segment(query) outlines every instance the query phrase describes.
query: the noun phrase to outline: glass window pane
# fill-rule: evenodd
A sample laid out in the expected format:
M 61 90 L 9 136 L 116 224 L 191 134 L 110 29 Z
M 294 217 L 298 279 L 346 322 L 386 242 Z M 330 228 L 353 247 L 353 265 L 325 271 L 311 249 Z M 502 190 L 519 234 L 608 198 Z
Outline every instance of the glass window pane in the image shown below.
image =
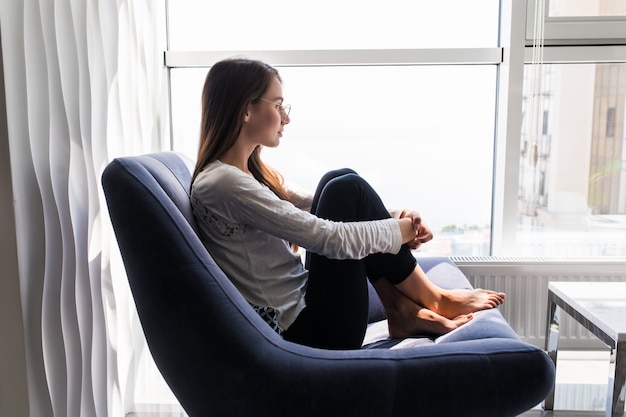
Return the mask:
M 499 0 L 483 0 L 476 2 L 461 0 L 432 1 L 428 0 L 390 0 L 385 2 L 370 0 L 321 0 L 305 3 L 289 0 L 208 1 L 204 0 L 178 0 L 169 2 L 170 50 L 290 50 L 331 49 L 367 49 L 493 47 L 497 47 Z
M 435 239 L 423 247 L 417 255 L 489 255 L 490 234 L 496 66 L 406 66 L 401 67 L 339 67 L 279 68 L 284 81 L 285 102 L 292 105 L 291 119 L 279 148 L 264 150 L 264 158 L 289 180 L 303 187 L 313 190 L 321 176 L 328 170 L 350 166 L 367 179 L 378 191 L 389 208 L 413 208 L 419 210 L 435 235 Z M 175 149 L 194 156 L 196 152 L 200 106 L 199 97 L 206 70 L 176 69 L 172 71 L 172 99 Z
M 549 17 L 591 17 L 614 16 L 626 16 L 626 1 L 622 0 L 550 0 L 549 5 Z
M 538 72 L 534 66 L 526 66 L 525 119 L 522 138 L 522 157 L 520 161 L 519 216 L 518 244 L 521 255 L 566 256 L 626 255 L 626 136 L 625 132 L 626 64 L 555 64 L 543 66 Z M 532 77 L 536 74 L 541 74 L 540 82 Z

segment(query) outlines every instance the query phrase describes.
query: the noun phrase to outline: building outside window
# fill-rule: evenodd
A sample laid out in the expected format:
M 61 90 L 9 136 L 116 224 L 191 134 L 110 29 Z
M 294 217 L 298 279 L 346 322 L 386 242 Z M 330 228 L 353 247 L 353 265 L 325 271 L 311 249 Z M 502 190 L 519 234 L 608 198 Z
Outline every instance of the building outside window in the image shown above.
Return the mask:
M 626 232 L 625 205 L 626 183 L 623 178 L 626 167 L 624 156 L 624 100 L 626 96 L 626 64 L 546 64 L 543 69 L 542 116 L 541 136 L 532 140 L 527 123 L 522 128 L 523 145 L 520 156 L 520 230 L 518 241 L 524 255 L 590 256 L 626 254 L 625 243 L 621 235 Z M 621 109 L 621 119 L 616 121 L 616 109 Z M 526 107 L 529 103 L 527 92 L 524 102 Z

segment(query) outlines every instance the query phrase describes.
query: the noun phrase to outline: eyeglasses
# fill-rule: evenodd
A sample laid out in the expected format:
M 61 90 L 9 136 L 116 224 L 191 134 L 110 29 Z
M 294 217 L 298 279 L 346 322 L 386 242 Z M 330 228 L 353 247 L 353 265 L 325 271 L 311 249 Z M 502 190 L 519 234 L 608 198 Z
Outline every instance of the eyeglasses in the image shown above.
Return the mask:
M 288 105 L 282 105 L 266 99 L 260 98 L 257 99 L 274 105 L 280 113 L 282 121 L 285 121 L 288 117 L 291 109 L 291 105 L 287 104 Z

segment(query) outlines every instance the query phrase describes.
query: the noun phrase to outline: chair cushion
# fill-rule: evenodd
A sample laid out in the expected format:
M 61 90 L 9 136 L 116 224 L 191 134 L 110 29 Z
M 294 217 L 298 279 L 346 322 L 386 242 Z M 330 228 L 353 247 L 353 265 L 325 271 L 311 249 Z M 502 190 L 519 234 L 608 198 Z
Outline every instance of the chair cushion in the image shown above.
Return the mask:
M 373 316 L 379 320 L 370 321 L 363 345 L 364 349 L 381 348 L 405 348 L 436 344 L 441 344 L 462 341 L 495 338 L 506 338 L 518 340 L 520 339 L 503 317 L 498 309 L 480 311 L 475 313 L 472 321 L 440 337 L 418 336 L 401 340 L 389 338 L 386 319 L 381 316 L 380 310 L 384 311 L 381 303 L 375 294 L 370 293 L 370 320 Z M 471 285 L 460 269 L 447 257 L 429 257 L 427 258 L 417 258 L 420 266 L 426 273 L 429 279 L 442 288 L 451 289 L 472 289 Z

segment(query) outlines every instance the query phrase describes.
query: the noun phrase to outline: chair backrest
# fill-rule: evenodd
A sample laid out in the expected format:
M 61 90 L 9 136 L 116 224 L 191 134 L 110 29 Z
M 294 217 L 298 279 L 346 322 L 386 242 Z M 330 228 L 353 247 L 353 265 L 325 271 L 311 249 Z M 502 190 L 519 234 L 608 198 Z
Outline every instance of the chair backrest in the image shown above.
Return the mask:
M 283 342 L 250 307 L 214 262 L 196 234 L 189 198 L 191 176 L 187 158 L 175 153 L 165 152 L 140 156 L 114 159 L 104 170 L 102 180 L 110 216 L 124 263 L 133 296 L 150 351 L 160 371 L 187 412 L 193 415 L 208 415 L 209 411 L 205 409 L 207 393 L 212 390 L 218 395 L 223 384 L 228 384 L 228 378 L 238 375 L 234 370 L 256 360 L 256 356 L 266 347 Z

